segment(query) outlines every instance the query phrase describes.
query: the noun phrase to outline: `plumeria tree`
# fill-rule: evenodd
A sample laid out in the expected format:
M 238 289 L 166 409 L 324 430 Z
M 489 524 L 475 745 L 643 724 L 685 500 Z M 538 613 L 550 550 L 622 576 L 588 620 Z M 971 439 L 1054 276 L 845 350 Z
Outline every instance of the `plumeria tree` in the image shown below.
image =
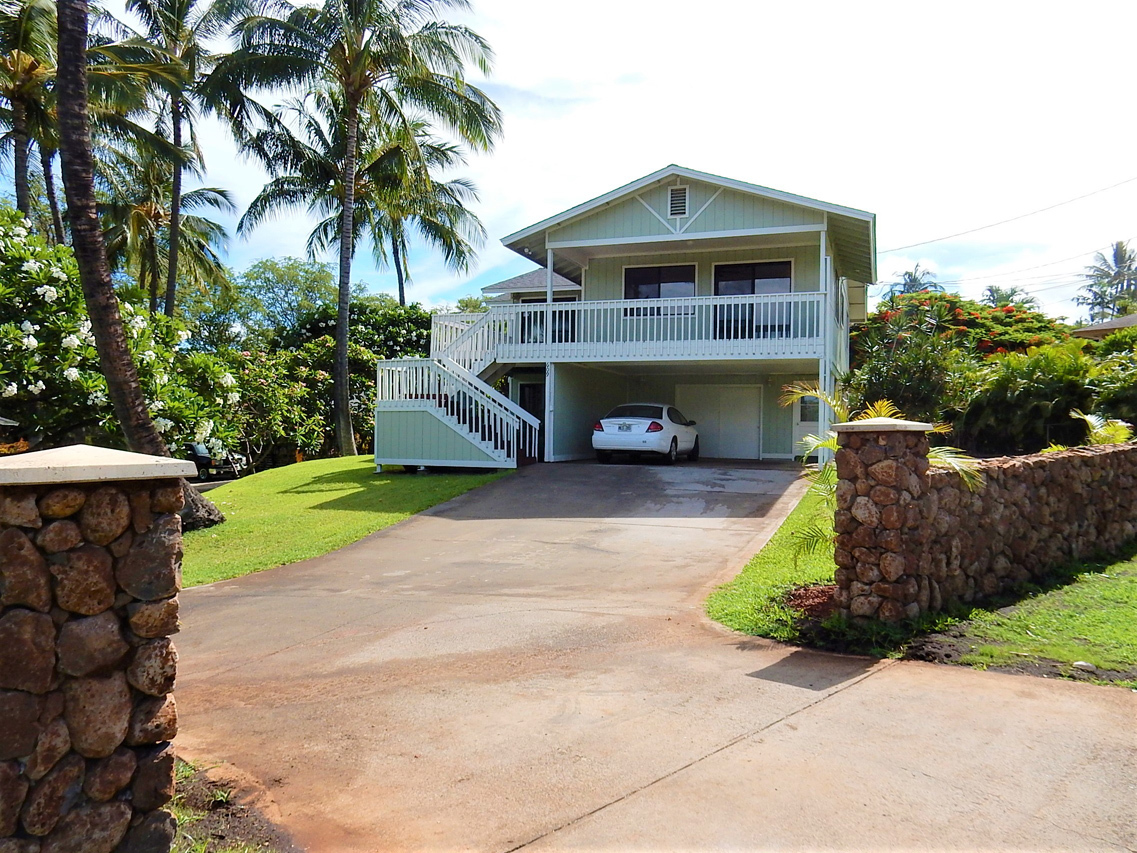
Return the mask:
M 103 444 L 121 442 L 121 432 L 111 406 L 73 256 L 67 247 L 49 246 L 41 237 L 29 233 L 28 224 L 16 211 L 0 208 L 0 413 L 17 422 L 24 436 L 44 447 L 98 436 Z M 121 304 L 127 343 L 138 369 L 140 383 L 154 424 L 168 445 L 175 448 L 188 439 L 213 440 L 216 445 L 237 440 L 237 425 L 227 413 L 241 398 L 235 379 L 222 360 L 186 352 L 183 345 L 190 334 L 177 322 L 161 316 L 154 317 L 125 300 Z M 210 381 L 190 384 L 182 376 L 191 368 Z

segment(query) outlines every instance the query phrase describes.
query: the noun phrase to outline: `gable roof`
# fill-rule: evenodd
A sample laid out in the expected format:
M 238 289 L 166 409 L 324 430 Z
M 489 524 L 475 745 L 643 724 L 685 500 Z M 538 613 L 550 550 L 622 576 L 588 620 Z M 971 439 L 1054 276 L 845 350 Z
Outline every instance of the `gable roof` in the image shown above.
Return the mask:
M 704 172 L 673 164 L 507 236 L 501 241 L 509 248 L 541 264 L 545 262 L 544 235 L 549 229 L 590 213 L 620 198 L 632 195 L 646 188 L 673 178 L 688 179 L 826 213 L 828 220 L 828 229 L 836 251 L 842 255 L 849 276 L 867 282 L 874 281 L 876 277 L 875 214 Z

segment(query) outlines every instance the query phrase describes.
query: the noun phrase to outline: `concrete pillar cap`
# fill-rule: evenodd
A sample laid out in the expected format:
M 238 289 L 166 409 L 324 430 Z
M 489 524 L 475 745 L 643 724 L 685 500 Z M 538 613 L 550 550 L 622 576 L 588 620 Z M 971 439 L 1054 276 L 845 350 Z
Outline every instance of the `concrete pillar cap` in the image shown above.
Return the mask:
M 195 464 L 189 461 L 85 445 L 71 445 L 47 450 L 0 457 L 0 485 L 32 485 L 74 482 L 92 482 L 193 477 L 197 473 Z
M 851 421 L 832 425 L 831 429 L 837 432 L 928 432 L 934 428 L 934 424 L 891 418 L 876 417 Z

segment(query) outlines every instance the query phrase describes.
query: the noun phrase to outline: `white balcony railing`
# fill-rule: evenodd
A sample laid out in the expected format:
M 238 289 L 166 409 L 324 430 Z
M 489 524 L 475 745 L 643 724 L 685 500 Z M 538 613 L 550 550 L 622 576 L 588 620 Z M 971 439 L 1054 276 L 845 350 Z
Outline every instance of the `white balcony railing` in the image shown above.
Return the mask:
M 491 363 L 573 360 L 636 360 L 646 358 L 735 358 L 824 357 L 823 324 L 826 320 L 824 293 L 810 293 L 633 300 L 617 300 L 495 305 L 478 320 L 455 333 L 450 327 L 453 315 L 437 315 L 431 347 L 432 357 L 449 357 L 475 374 Z

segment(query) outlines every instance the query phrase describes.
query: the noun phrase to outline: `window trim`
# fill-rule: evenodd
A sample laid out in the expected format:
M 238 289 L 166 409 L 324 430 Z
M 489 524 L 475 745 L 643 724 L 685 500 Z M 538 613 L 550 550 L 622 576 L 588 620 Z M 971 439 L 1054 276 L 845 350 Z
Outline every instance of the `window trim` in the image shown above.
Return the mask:
M 714 262 L 711 266 L 711 296 L 718 296 L 715 292 L 716 282 L 716 271 L 718 266 L 769 263 L 790 263 L 790 289 L 788 293 L 797 293 L 798 280 L 795 260 L 792 256 L 782 258 L 766 258 L 749 260 L 723 261 Z

